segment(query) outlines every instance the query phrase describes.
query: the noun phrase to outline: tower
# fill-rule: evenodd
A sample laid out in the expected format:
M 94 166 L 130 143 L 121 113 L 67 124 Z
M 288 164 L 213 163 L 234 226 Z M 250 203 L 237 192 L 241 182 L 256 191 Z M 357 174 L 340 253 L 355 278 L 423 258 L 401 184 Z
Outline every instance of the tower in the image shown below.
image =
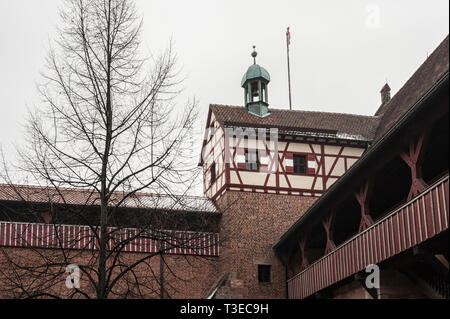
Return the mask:
M 255 50 L 255 46 L 253 46 L 254 51 L 252 52 L 252 56 L 254 60 L 254 64 L 249 67 L 247 71 L 244 75 L 242 79 L 241 85 L 244 90 L 245 94 L 245 105 L 248 111 L 253 114 L 262 118 L 270 115 L 268 107 L 268 90 L 267 86 L 270 81 L 270 76 L 267 70 L 256 63 L 257 52 Z
M 280 261 L 275 254 L 272 246 L 336 180 L 352 166 L 365 150 L 378 119 L 356 115 L 269 108 L 268 97 L 269 72 L 256 63 L 257 52 L 252 51 L 253 63 L 242 78 L 241 85 L 245 93 L 245 106 L 210 105 L 205 128 L 206 132 L 199 165 L 203 166 L 203 177 L 204 195 L 214 202 L 221 214 L 219 227 L 220 253 L 217 265 L 218 282 L 222 285 L 215 290 L 214 298 L 283 298 L 286 290 L 286 266 L 299 256 L 291 256 L 292 260 Z M 320 225 L 314 231 L 315 237 L 308 245 L 308 252 L 313 258 L 320 252 L 316 250 L 326 238 L 325 229 Z

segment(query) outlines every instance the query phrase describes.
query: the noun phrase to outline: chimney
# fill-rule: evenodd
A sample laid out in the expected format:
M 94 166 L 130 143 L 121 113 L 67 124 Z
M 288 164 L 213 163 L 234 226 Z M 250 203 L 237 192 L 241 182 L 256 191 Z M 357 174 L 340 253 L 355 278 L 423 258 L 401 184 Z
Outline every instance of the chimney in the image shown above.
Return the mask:
M 382 105 L 386 104 L 391 98 L 390 90 L 391 92 L 391 90 L 388 84 L 386 83 L 383 87 L 380 92 L 381 94 Z

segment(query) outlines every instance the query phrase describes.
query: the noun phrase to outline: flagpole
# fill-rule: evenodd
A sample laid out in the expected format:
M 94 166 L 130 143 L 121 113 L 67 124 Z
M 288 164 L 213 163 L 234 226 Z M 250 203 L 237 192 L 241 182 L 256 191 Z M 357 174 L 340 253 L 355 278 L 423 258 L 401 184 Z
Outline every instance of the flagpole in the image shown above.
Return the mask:
M 290 58 L 289 54 L 290 36 L 290 31 L 288 26 L 286 35 L 287 45 L 287 57 L 288 75 L 288 80 L 289 98 L 289 105 L 291 111 L 292 109 L 292 105 L 291 92 L 291 88 L 290 69 Z

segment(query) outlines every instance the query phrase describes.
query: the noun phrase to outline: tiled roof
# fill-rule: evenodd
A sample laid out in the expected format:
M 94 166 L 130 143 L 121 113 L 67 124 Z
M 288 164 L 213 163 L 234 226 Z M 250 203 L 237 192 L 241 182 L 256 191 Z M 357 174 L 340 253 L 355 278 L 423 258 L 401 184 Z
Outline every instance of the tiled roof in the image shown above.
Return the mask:
M 0 201 L 22 201 L 38 203 L 51 203 L 73 205 L 100 205 L 98 193 L 91 190 L 63 188 L 58 188 L 58 192 L 55 188 L 46 187 L 0 184 Z M 174 196 L 146 193 L 138 193 L 125 199 L 125 200 L 119 207 L 150 209 L 157 209 L 175 211 L 193 212 L 216 213 L 218 212 L 212 201 L 204 197 L 188 196 Z M 124 197 L 125 193 L 119 192 L 115 192 L 111 198 L 111 206 L 115 205 Z
M 380 117 L 349 114 L 310 111 L 288 110 L 269 108 L 271 114 L 265 118 L 261 118 L 248 112 L 245 107 L 218 105 L 211 105 L 210 108 L 220 123 L 226 126 L 278 128 L 280 132 L 325 136 L 333 136 L 339 138 L 363 141 L 370 141 L 374 138 Z
M 449 71 L 449 37 L 447 36 L 437 48 L 397 93 L 391 100 L 380 107 L 374 116 L 368 116 L 338 113 L 290 110 L 269 108 L 271 114 L 264 118 L 253 115 L 244 107 L 220 105 L 211 105 L 210 108 L 220 123 L 226 126 L 278 128 L 280 132 L 309 134 L 323 136 L 334 136 L 342 138 L 376 142 L 406 113 Z
M 424 97 L 437 85 L 441 85 L 446 84 L 440 80 L 448 79 L 449 67 L 449 36 L 447 36 L 436 49 L 389 102 L 381 106 L 375 115 L 381 116 L 381 120 L 374 138 L 374 142 L 368 152 L 342 176 L 313 204 L 291 228 L 284 234 L 276 245 L 276 249 L 287 243 L 289 238 L 295 238 L 300 228 L 304 226 L 305 221 L 311 216 L 320 211 L 330 211 L 334 203 L 335 196 L 343 192 L 348 192 L 348 185 L 353 180 L 358 178 L 363 175 L 364 170 L 370 170 L 370 164 L 373 163 L 373 158 L 380 155 L 384 150 L 383 137 L 390 135 L 395 130 L 391 130 L 395 124 L 400 122 L 408 112 L 416 110 L 415 106 L 420 104 L 419 101 Z M 431 108 L 429 112 L 434 112 Z
M 375 115 L 381 115 L 382 117 L 375 136 L 375 140 L 378 140 L 409 110 L 449 71 L 449 37 L 447 36 L 433 53 L 427 59 L 389 102 L 381 106 Z

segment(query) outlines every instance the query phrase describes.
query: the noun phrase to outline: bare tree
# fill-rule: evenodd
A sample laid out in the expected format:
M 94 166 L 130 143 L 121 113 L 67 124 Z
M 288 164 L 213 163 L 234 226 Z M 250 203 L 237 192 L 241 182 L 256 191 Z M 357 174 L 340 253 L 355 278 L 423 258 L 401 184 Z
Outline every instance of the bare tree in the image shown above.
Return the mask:
M 148 283 L 157 277 L 151 258 L 158 255 L 164 263 L 163 253 L 175 247 L 192 250 L 191 242 L 172 237 L 161 229 L 189 229 L 194 224 L 200 229 L 205 229 L 210 221 L 199 213 L 194 223 L 191 217 L 175 216 L 170 211 L 185 204 L 182 196 L 174 196 L 174 191 L 181 195 L 188 192 L 198 173 L 189 144 L 197 113 L 195 100 L 177 109 L 176 100 L 182 80 L 176 66 L 176 58 L 171 44 L 159 58 L 144 59 L 139 51 L 142 21 L 138 16 L 132 0 L 67 0 L 61 12 L 62 23 L 55 47 L 50 50 L 43 84 L 39 87 L 43 101 L 30 116 L 27 127 L 28 143 L 19 153 L 21 160 L 20 169 L 30 177 L 30 183 L 41 185 L 46 199 L 40 205 L 28 204 L 26 211 L 33 212 L 31 220 L 42 218 L 42 211 L 49 210 L 56 240 L 65 240 L 58 225 L 65 222 L 90 226 L 88 241 L 81 235 L 76 238 L 89 248 L 93 242 L 96 249 L 70 250 L 70 244 L 58 243 L 58 253 L 50 253 L 35 248 L 33 258 L 21 258 L 4 253 L 4 260 L 8 265 L 8 278 L 15 284 L 9 288 L 25 297 L 56 297 L 62 294 L 52 289 L 65 273 L 67 264 L 76 263 L 89 284 L 87 290 L 77 289 L 66 297 L 139 297 L 151 295 L 155 290 L 154 285 Z M 162 243 L 157 252 L 133 258 L 122 254 L 127 244 L 139 238 L 152 238 Z M 171 200 L 152 212 L 143 210 L 141 191 L 163 193 Z M 71 190 L 79 190 L 83 195 L 74 206 Z M 160 296 L 165 297 L 161 278 L 157 278 Z M 139 229 L 131 235 L 124 233 L 124 229 Z M 21 197 L 24 193 L 12 187 L 15 195 Z M 23 198 L 22 203 L 34 202 L 28 198 Z M 4 177 L 13 185 L 5 170 Z

